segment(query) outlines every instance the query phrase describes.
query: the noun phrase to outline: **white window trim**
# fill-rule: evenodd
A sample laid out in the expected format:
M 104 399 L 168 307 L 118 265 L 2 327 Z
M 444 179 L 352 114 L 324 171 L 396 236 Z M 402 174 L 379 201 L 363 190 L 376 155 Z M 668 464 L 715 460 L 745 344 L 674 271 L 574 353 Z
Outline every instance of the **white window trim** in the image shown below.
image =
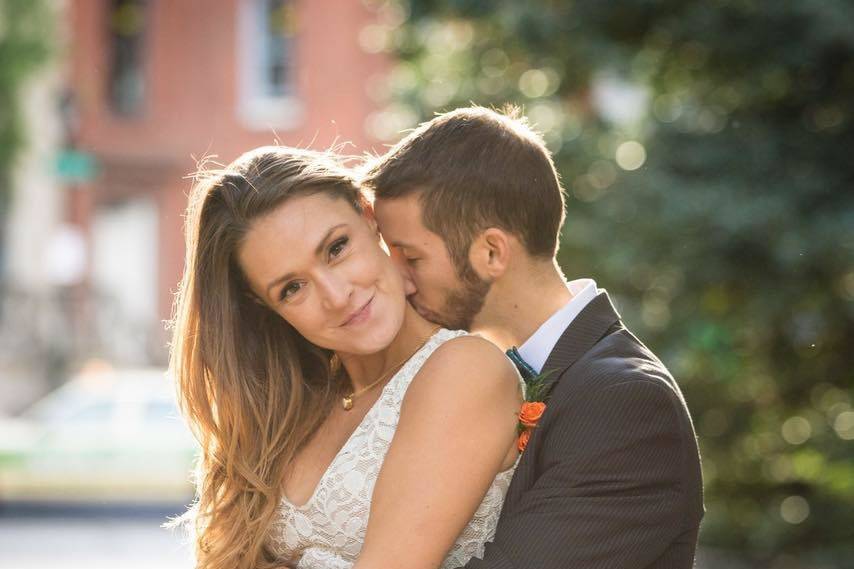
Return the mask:
M 238 119 L 244 126 L 251 130 L 285 129 L 289 130 L 298 127 L 304 120 L 304 106 L 298 96 L 293 93 L 276 96 L 271 96 L 258 92 L 258 67 L 255 63 L 260 48 L 257 35 L 258 0 L 240 0 L 238 4 L 237 31 L 237 90 L 238 98 L 236 111 Z

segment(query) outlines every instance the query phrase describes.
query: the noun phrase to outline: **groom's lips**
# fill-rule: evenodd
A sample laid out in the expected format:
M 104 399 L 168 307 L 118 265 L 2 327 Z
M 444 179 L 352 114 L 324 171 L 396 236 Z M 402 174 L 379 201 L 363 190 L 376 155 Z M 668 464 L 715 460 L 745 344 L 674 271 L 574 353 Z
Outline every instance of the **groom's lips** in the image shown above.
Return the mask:
M 432 322 L 439 323 L 438 315 L 430 310 L 423 307 L 411 300 L 412 305 L 420 316 L 425 319 Z

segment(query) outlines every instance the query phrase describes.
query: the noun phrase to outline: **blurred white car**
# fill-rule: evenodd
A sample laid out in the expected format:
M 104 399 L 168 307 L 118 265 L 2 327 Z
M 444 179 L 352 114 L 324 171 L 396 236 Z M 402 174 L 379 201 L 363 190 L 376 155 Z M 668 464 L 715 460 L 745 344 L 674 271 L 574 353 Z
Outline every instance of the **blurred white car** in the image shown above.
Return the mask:
M 187 503 L 193 495 L 190 474 L 197 446 L 176 407 L 173 384 L 163 369 L 112 369 L 104 363 L 87 369 L 41 400 L 19 417 L 0 421 L 0 502 L 125 503 Z

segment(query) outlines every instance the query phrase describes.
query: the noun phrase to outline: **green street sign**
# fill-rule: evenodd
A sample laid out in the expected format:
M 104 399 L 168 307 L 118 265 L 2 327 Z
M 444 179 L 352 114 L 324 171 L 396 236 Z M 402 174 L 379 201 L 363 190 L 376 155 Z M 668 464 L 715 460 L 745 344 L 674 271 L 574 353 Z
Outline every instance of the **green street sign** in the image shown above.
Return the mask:
M 82 183 L 91 181 L 97 174 L 97 165 L 95 157 L 91 154 L 73 150 L 64 150 L 59 153 L 56 162 L 56 172 L 61 181 L 68 183 Z

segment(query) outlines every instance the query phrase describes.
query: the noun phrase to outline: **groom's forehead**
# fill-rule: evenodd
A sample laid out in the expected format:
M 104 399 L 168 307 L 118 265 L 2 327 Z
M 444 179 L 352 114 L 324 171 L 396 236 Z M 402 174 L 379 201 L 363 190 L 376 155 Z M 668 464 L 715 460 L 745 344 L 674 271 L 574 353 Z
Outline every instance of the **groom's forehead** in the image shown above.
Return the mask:
M 374 205 L 378 227 L 385 241 L 389 246 L 420 251 L 427 251 L 437 247 L 444 247 L 442 239 L 424 226 L 421 216 L 421 206 L 418 199 L 411 199 L 407 198 L 377 199 Z
M 400 238 L 404 235 L 418 232 L 424 229 L 421 217 L 421 206 L 418 199 L 408 196 L 403 198 L 377 199 L 374 205 L 375 215 L 382 231 L 384 226 L 387 231 L 391 231 L 395 239 Z

